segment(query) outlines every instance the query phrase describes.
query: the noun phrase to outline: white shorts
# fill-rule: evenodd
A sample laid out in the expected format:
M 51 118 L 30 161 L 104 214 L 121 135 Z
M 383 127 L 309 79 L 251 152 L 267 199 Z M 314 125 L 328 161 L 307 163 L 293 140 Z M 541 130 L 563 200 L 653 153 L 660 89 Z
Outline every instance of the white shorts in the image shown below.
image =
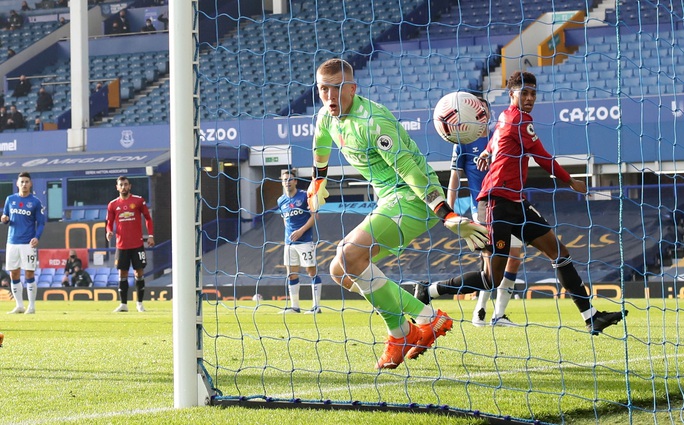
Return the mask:
M 34 271 L 36 270 L 38 263 L 38 258 L 37 249 L 30 246 L 30 244 L 6 244 L 6 270 L 10 271 L 20 269 Z
M 313 242 L 307 242 L 305 243 L 285 245 L 284 252 L 284 264 L 287 266 L 291 266 L 312 267 L 316 266 L 316 257 L 315 246 Z

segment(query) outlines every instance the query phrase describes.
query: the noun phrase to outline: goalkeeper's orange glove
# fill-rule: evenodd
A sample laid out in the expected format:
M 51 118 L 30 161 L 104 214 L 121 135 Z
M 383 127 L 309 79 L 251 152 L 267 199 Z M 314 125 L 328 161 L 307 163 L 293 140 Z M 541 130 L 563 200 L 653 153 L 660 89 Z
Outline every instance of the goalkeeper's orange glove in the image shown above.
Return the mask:
M 308 204 L 310 212 L 318 212 L 321 207 L 326 203 L 325 198 L 329 197 L 329 193 L 326 188 L 327 182 L 327 178 L 317 178 L 313 179 L 307 191 Z
M 457 214 L 447 205 L 445 201 L 441 201 L 434 209 L 435 214 L 439 217 L 443 219 L 445 227 L 458 235 L 465 240 L 468 247 L 471 251 L 484 248 L 488 240 L 488 232 L 487 228 L 467 218 Z

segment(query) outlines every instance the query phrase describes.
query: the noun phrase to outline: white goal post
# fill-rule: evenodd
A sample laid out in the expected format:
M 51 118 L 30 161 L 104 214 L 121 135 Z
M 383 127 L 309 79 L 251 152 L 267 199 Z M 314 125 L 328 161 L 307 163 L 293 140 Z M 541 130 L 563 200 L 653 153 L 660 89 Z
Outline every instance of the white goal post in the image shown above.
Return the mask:
M 201 206 L 195 201 L 199 188 L 198 169 L 199 159 L 198 118 L 195 122 L 197 100 L 194 91 L 196 77 L 194 70 L 198 63 L 197 1 L 171 0 L 169 4 L 170 98 L 170 132 L 172 215 L 171 221 L 172 229 L 173 301 L 174 405 L 177 409 L 208 403 L 209 396 L 200 371 L 198 359 L 202 358 L 201 345 L 201 305 L 199 298 L 201 291 L 201 277 L 195 273 L 201 250 L 201 242 L 197 228 L 200 215 L 195 210 Z

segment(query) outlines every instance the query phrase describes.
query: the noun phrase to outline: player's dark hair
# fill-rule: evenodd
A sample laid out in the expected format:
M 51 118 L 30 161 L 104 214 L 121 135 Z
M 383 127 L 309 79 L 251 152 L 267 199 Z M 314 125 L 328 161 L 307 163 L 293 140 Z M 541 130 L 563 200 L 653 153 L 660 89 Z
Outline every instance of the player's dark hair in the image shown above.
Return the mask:
M 18 178 L 26 177 L 27 178 L 31 179 L 31 176 L 29 172 L 25 171 L 19 173 Z
M 507 84 L 507 89 L 521 88 L 525 85 L 536 85 L 536 78 L 534 74 L 527 72 L 515 71 L 509 78 Z
M 122 181 L 129 181 L 128 177 L 123 175 L 122 175 L 117 178 L 117 182 Z

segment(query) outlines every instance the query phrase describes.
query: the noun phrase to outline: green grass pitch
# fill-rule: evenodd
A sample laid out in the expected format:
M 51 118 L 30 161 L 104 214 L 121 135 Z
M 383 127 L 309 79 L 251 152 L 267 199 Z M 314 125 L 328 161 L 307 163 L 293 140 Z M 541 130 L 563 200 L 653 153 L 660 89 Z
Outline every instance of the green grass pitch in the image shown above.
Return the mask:
M 622 323 L 597 338 L 586 334 L 571 300 L 513 300 L 508 311 L 513 320 L 532 324 L 521 328 L 475 328 L 468 322 L 474 301 L 437 300 L 435 304 L 457 319 L 453 331 L 437 341 L 437 348 L 393 371 L 376 372 L 372 367 L 382 350 L 385 331 L 380 319 L 363 301 L 328 301 L 323 315 L 279 315 L 283 302 L 265 301 L 256 309 L 252 301 L 205 303 L 205 360 L 218 388 L 226 395 L 267 394 L 274 397 L 342 401 L 364 400 L 371 401 L 435 403 L 530 419 L 530 409 L 542 421 L 579 424 L 682 423 L 682 359 L 678 300 L 628 300 L 627 338 Z M 171 302 L 147 302 L 148 313 L 112 313 L 115 302 L 37 302 L 37 315 L 4 315 L 0 330 L 6 337 L 0 353 L 0 424 L 180 424 L 199 423 L 282 424 L 323 422 L 330 424 L 366 423 L 381 424 L 475 424 L 483 421 L 426 414 L 376 412 L 289 410 L 202 407 L 173 410 L 173 354 Z M 0 315 L 14 307 L 12 301 L 0 303 Z M 597 301 L 598 309 L 616 308 L 611 301 Z M 623 405 L 630 403 L 638 407 L 631 416 Z M 625 369 L 629 369 L 629 394 L 626 390 Z

